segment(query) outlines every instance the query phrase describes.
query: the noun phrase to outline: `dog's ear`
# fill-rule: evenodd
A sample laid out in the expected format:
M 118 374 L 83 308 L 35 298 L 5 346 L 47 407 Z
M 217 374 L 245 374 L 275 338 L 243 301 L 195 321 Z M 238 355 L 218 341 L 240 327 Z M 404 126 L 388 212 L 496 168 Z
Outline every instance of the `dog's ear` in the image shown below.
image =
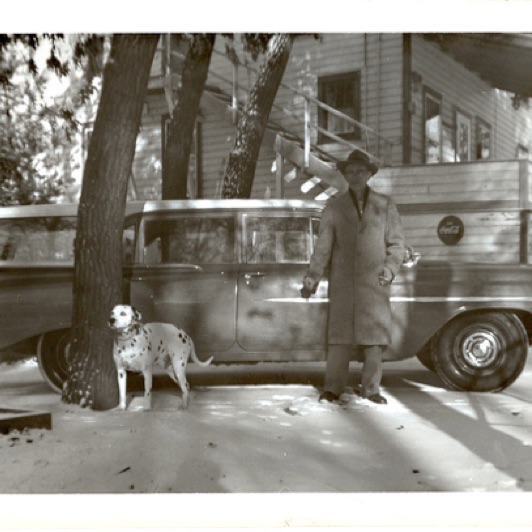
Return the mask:
M 132 307 L 133 313 L 134 311 L 134 316 L 136 321 L 141 322 L 142 320 L 142 314 L 134 307 Z

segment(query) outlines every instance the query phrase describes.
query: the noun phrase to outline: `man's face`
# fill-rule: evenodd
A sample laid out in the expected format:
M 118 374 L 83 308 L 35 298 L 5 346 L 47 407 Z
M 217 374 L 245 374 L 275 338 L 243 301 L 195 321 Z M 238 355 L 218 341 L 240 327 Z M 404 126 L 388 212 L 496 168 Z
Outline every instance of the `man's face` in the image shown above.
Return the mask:
M 366 166 L 366 165 L 360 162 L 349 163 L 345 169 L 343 174 L 350 188 L 359 189 L 363 188 L 367 183 L 372 176 L 371 172 Z

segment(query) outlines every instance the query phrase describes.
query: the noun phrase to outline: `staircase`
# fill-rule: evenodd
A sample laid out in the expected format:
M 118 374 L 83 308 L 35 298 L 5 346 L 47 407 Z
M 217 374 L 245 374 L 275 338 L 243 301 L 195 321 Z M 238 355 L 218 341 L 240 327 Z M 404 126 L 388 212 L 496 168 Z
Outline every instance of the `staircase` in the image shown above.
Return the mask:
M 346 189 L 347 185 L 341 173 L 337 171 L 333 162 L 326 160 L 312 152 L 308 155 L 298 141 L 289 140 L 283 134 L 278 134 L 275 141 L 274 148 L 276 155 L 275 167 L 276 177 L 276 196 L 282 198 L 284 194 L 285 183 L 289 183 L 299 180 L 298 184 L 302 193 L 311 195 L 318 200 L 325 200 Z
M 276 157 L 272 164 L 272 171 L 276 176 L 275 192 L 271 195 L 281 198 L 285 197 L 285 188 L 297 186 L 306 197 L 323 200 L 333 196 L 347 187 L 344 178 L 335 168 L 336 162 L 345 158 L 349 152 L 356 148 L 366 151 L 370 157 L 385 165 L 390 163 L 392 143 L 373 129 L 324 103 L 303 91 L 281 82 L 279 91 L 283 90 L 300 103 L 297 110 L 274 103 L 270 116 L 282 117 L 282 124 L 274 119 L 269 119 L 263 142 L 273 147 Z M 239 69 L 244 69 L 249 80 L 253 79 L 258 71 L 245 62 L 240 61 L 235 53 L 230 56 L 214 49 L 213 58 L 216 54 L 232 64 L 232 80 L 211 68 L 208 76 L 217 83 L 206 86 L 204 92 L 204 99 L 218 108 L 222 105 L 235 126 L 247 98 L 247 91 L 239 82 Z M 363 140 L 359 143 L 350 142 L 318 125 L 317 115 L 320 109 L 360 131 Z M 165 77 L 165 87 L 173 87 L 175 75 L 168 71 Z M 385 156 L 380 160 L 374 155 L 378 150 L 379 143 L 385 146 Z M 316 143 L 318 136 L 327 139 L 328 149 L 324 149 L 324 145 Z

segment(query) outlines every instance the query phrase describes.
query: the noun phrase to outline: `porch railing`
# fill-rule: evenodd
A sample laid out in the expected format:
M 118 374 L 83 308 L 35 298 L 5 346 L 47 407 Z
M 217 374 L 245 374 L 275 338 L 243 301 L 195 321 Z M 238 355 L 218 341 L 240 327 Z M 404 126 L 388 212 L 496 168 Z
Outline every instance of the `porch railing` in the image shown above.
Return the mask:
M 305 160 L 308 164 L 311 151 L 316 152 L 326 161 L 336 161 L 334 154 L 325 150 L 321 144 L 315 141 L 318 137 L 325 138 L 337 144 L 342 148 L 351 150 L 357 147 L 363 149 L 379 160 L 386 166 L 391 164 L 392 142 L 374 129 L 330 106 L 302 90 L 281 82 L 280 86 L 290 94 L 295 95 L 303 99 L 304 104 L 302 113 L 274 103 L 273 109 L 290 120 L 283 120 L 281 125 L 272 119 L 269 123 L 269 127 L 285 134 L 289 139 L 297 141 L 305 148 Z M 229 57 L 223 52 L 214 49 L 212 53 L 232 63 L 233 73 L 231 80 L 211 68 L 209 75 L 220 83 L 219 90 L 230 97 L 228 104 L 234 115 L 244 106 L 248 92 L 239 85 L 239 68 L 244 68 L 247 74 L 258 74 L 258 69 Z M 361 144 L 352 142 L 320 126 L 317 115 L 321 110 L 336 117 L 345 122 L 350 127 L 360 131 L 363 137 Z M 380 153 L 381 146 L 384 153 Z
M 268 127 L 276 133 L 280 133 L 289 140 L 299 143 L 304 149 L 307 166 L 312 152 L 324 161 L 333 162 L 339 159 L 334 153 L 349 151 L 357 147 L 365 150 L 380 161 L 383 166 L 391 165 L 392 142 L 377 131 L 363 123 L 330 106 L 302 90 L 281 82 L 280 87 L 292 95 L 292 101 L 296 97 L 302 102 L 301 109 L 295 110 L 274 102 L 273 109 L 278 114 L 268 121 Z M 247 99 L 248 91 L 240 83 L 240 69 L 244 69 L 250 85 L 258 70 L 246 62 L 242 62 L 235 54 L 228 55 L 224 52 L 215 49 L 212 55 L 232 64 L 232 77 L 226 77 L 211 66 L 209 73 L 210 78 L 216 81 L 216 87 L 212 84 L 205 89 L 225 103 L 231 112 L 235 122 Z M 172 88 L 177 77 L 170 69 L 171 56 L 184 60 L 184 55 L 171 47 L 171 40 L 168 35 L 163 35 L 156 56 L 158 79 L 162 79 L 168 104 L 172 109 Z M 344 122 L 349 128 L 361 132 L 361 138 L 359 142 L 350 141 L 320 125 L 318 116 L 319 112 L 325 112 Z M 333 144 L 333 149 L 322 142 L 318 139 L 324 139 Z

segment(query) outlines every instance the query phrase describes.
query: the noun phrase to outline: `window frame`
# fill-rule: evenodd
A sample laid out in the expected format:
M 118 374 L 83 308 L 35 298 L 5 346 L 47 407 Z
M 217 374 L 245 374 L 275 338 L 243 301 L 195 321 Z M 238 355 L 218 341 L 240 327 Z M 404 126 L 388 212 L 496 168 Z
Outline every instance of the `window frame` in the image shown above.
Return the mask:
M 272 213 L 264 212 L 258 212 L 254 213 L 242 213 L 242 234 L 241 263 L 252 266 L 261 264 L 268 265 L 295 265 L 308 264 L 314 251 L 315 242 L 317 235 L 315 235 L 316 221 L 319 223 L 319 219 L 315 214 L 306 212 L 295 215 L 284 212 L 276 212 Z M 247 255 L 248 245 L 248 231 L 250 219 L 259 219 L 261 218 L 268 220 L 275 219 L 288 219 L 292 220 L 299 219 L 305 219 L 308 225 L 308 236 L 309 240 L 307 250 L 309 255 L 303 260 L 278 260 L 265 262 L 261 261 L 256 262 L 249 260 Z
M 127 266 L 131 266 L 138 263 L 139 261 L 138 253 L 139 247 L 138 243 L 139 239 L 139 226 L 138 219 L 134 218 L 135 219 L 126 219 L 122 232 L 122 255 L 123 265 Z M 131 260 L 128 260 L 127 249 L 126 250 L 127 239 L 127 235 L 130 230 L 133 234 Z
M 142 216 L 139 226 L 137 237 L 137 263 L 145 266 L 154 267 L 161 267 L 189 265 L 191 264 L 195 265 L 208 266 L 215 264 L 233 265 L 238 263 L 238 222 L 235 217 L 234 213 L 220 212 L 198 212 L 180 212 L 158 213 L 152 213 Z M 147 224 L 151 222 L 171 222 L 185 218 L 202 220 L 211 219 L 224 219 L 232 222 L 233 228 L 233 253 L 231 262 L 196 262 L 192 263 L 176 262 L 152 262 L 146 261 L 145 248 L 146 250 L 146 236 Z
M 31 267 L 38 266 L 73 266 L 75 257 L 75 242 L 78 219 L 75 214 L 55 215 L 48 215 L 44 214 L 40 216 L 22 216 L 14 218 L 7 217 L 0 220 L 0 233 L 6 234 L 3 224 L 9 229 L 6 243 L 0 238 L 1 255 L 0 260 L 0 265 Z M 16 227 L 20 229 L 21 238 L 16 242 L 16 246 L 13 251 L 14 255 L 9 257 L 11 242 L 17 234 Z M 29 255 L 27 259 L 15 258 L 18 250 L 19 255 L 21 250 Z M 46 249 L 49 256 L 42 258 L 37 257 L 42 253 L 42 248 Z M 65 240 L 64 244 L 70 243 L 62 248 L 60 240 Z M 59 229 L 50 228 L 51 225 L 59 225 Z
M 327 102 L 324 95 L 327 86 L 342 81 L 347 81 L 352 80 L 354 84 L 353 105 L 355 116 L 350 117 L 359 122 L 361 121 L 362 96 L 361 89 L 361 70 L 357 70 L 346 72 L 323 76 L 318 77 L 318 100 L 336 109 L 338 105 L 333 105 Z M 318 125 L 321 129 L 326 130 L 335 135 L 345 140 L 360 140 L 362 137 L 360 127 L 354 127 L 353 131 L 341 133 L 341 132 L 330 131 L 327 126 L 327 120 L 328 112 L 324 109 L 318 106 Z M 335 141 L 319 131 L 318 132 L 318 144 L 334 143 Z
M 441 94 L 427 86 L 423 86 L 422 97 L 422 121 L 421 125 L 422 129 L 422 142 L 423 158 L 424 164 L 441 164 L 443 159 L 443 98 Z M 431 99 L 439 105 L 439 115 L 440 119 L 439 124 L 439 138 L 438 161 L 429 161 L 427 155 L 427 136 L 426 132 L 427 114 L 427 98 Z
M 473 145 L 472 124 L 472 119 L 470 114 L 455 106 L 454 113 L 454 140 L 455 162 L 471 162 L 473 159 L 472 149 Z M 459 148 L 459 128 L 464 125 L 467 126 L 468 143 L 467 148 L 467 159 L 463 160 L 457 160 L 460 153 Z
M 488 160 L 493 158 L 493 129 L 491 124 L 485 120 L 478 116 L 476 116 L 475 119 L 476 124 L 475 133 L 475 156 L 476 160 Z M 481 153 L 479 157 L 479 145 L 481 148 L 481 127 L 489 131 L 489 153 L 488 157 L 482 157 Z

